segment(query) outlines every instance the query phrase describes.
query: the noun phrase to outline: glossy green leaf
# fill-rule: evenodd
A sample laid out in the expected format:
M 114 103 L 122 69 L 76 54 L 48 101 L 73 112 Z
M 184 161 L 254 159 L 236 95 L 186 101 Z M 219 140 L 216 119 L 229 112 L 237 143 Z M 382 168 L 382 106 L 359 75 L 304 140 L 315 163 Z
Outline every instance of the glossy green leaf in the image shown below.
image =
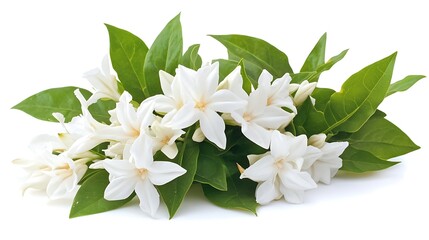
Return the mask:
M 200 46 L 199 44 L 193 44 L 195 45 L 191 45 L 186 52 L 185 52 L 180 61 L 181 65 L 196 70 L 200 68 L 202 64 L 202 60 L 198 53 Z
M 257 82 L 254 80 L 250 79 L 248 75 L 247 74 L 245 65 L 243 60 L 240 60 L 238 64 L 241 66 L 241 70 L 240 70 L 243 81 L 243 86 L 242 86 L 245 92 L 249 94 L 252 90 L 252 85 L 257 86 Z
M 116 102 L 112 100 L 99 100 L 94 104 L 90 105 L 88 109 L 94 118 L 96 120 L 103 123 L 110 124 L 110 120 L 111 114 L 110 116 L 109 111 L 114 109 L 115 107 L 116 109 Z
M 225 161 L 227 168 L 227 191 L 220 191 L 214 188 L 209 185 L 202 184 L 204 194 L 208 200 L 217 205 L 225 208 L 240 209 L 250 211 L 256 215 L 256 209 L 258 205 L 255 197 L 256 183 L 248 179 L 239 179 L 240 174 L 237 169 L 237 167 L 233 161 Z
M 148 96 L 148 93 L 146 89 L 143 72 L 145 59 L 148 49 L 145 43 L 139 38 L 133 34 L 125 30 L 106 24 L 109 35 L 110 43 L 110 56 L 113 67 L 117 73 L 124 89 L 130 93 L 135 101 L 140 102 Z
M 223 59 L 215 59 L 217 60 L 213 60 L 212 63 L 214 62 L 218 62 L 219 64 L 219 80 L 221 81 L 227 77 L 238 65 L 238 61 L 229 60 Z
M 348 51 L 348 49 L 341 52 L 341 53 L 331 58 L 325 63 L 321 65 L 317 68 L 316 73 L 307 79 L 310 82 L 317 82 L 320 75 L 324 72 L 329 70 L 337 63 L 344 58 Z
M 316 109 L 313 105 L 309 97 L 298 109 L 298 113 L 293 120 L 293 124 L 295 128 L 296 134 L 297 135 L 305 134 L 310 137 L 312 135 L 320 133 L 328 126 L 324 117 L 324 113 Z
M 43 91 L 29 97 L 13 107 L 11 108 L 20 110 L 38 119 L 46 121 L 57 122 L 57 121 L 52 115 L 52 113 L 58 112 L 64 115 L 66 122 L 69 122 L 72 118 L 81 114 L 81 107 L 80 103 L 74 94 L 75 89 L 79 89 L 82 94 L 85 98 L 89 98 L 92 93 L 85 89 L 69 86 L 71 87 L 54 88 Z M 89 108 L 94 118 L 101 121 L 108 123 L 110 116 L 107 111 L 110 107 L 103 101 L 99 101 Z
M 292 74 L 291 77 L 292 78 L 291 83 L 295 83 L 299 84 L 303 82 L 305 80 L 307 80 L 312 76 L 318 73 L 314 71 L 312 72 L 303 72 Z
M 324 114 L 329 127 L 324 130 L 325 133 L 342 131 L 349 132 L 356 132 L 374 113 L 379 105 L 383 100 L 389 87 L 392 75 L 396 54 L 396 52 L 388 57 L 383 59 L 368 66 L 351 76 L 342 86 L 341 91 L 333 94 L 332 95 L 326 107 Z
M 124 205 L 128 202 L 132 200 L 135 195 L 134 193 L 129 197 L 123 200 L 113 201 L 107 201 L 104 197 L 104 193 L 105 189 L 109 183 L 109 174 L 104 170 L 96 172 L 87 178 L 83 183 L 79 189 L 74 199 L 70 213 L 69 217 L 71 218 L 88 215 L 104 212 L 111 210 L 116 209 Z
M 381 114 L 375 114 L 363 125 L 361 129 L 350 136 L 348 140 L 351 146 L 356 149 L 368 152 L 381 159 L 389 159 L 395 157 L 400 156 L 418 149 L 419 148 L 404 132 L 388 120 Z
M 189 131 L 186 138 L 184 143 L 179 146 L 179 152 L 175 159 L 171 160 L 164 156 L 163 158 L 154 158 L 157 160 L 167 161 L 171 161 L 180 165 L 188 171 L 185 174 L 162 186 L 157 186 L 161 196 L 167 207 L 171 219 L 175 215 L 182 202 L 194 180 L 195 175 L 197 170 L 197 164 L 199 156 L 199 148 L 198 143 L 193 142 L 190 137 L 189 133 L 192 131 Z
M 420 80 L 426 77 L 427 76 L 419 75 L 409 75 L 403 79 L 391 84 L 386 95 L 386 97 L 391 95 L 397 92 L 402 92 L 407 90 Z
M 380 159 L 370 153 L 360 150 L 354 148 L 349 146 L 340 157 L 341 157 L 343 161 L 343 165 L 341 170 L 359 173 L 367 172 L 372 171 L 376 171 L 388 168 L 395 165 L 400 162 L 392 162 Z
M 233 34 L 235 35 L 210 35 L 224 45 L 228 49 L 229 59 L 237 61 L 244 59 L 244 65 L 250 70 L 255 68 L 256 72 L 249 71 L 248 73 L 251 78 L 257 79 L 264 68 L 276 78 L 282 77 L 286 73 L 293 73 L 292 69 L 290 66 L 287 55 L 272 45 L 265 41 L 260 39 L 248 36 Z
M 198 164 L 197 171 L 195 177 L 195 181 L 205 184 L 207 184 L 219 190 L 223 191 L 227 191 L 226 170 L 223 161 L 222 157 L 220 155 L 220 151 L 209 143 L 204 142 L 199 144 L 200 150 L 198 160 Z
M 325 55 L 326 45 L 327 35 L 325 32 L 318 41 L 306 59 L 300 71 L 301 72 L 307 72 L 316 71 L 320 65 L 324 64 L 325 62 Z
M 330 99 L 330 97 L 336 92 L 332 89 L 326 88 L 316 88 L 311 95 L 315 100 L 315 108 L 323 112 L 326 106 Z
M 174 75 L 180 61 L 183 49 L 182 30 L 180 19 L 180 14 L 179 14 L 169 22 L 157 37 L 147 53 L 144 66 L 144 85 L 147 89 L 149 96 L 162 93 L 159 76 L 159 71 L 162 70 Z

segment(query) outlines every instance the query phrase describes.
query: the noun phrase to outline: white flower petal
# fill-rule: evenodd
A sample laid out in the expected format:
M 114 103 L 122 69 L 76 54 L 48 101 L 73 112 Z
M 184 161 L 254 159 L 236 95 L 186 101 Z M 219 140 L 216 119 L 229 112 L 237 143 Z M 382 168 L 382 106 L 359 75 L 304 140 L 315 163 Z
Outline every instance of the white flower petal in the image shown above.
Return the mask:
M 322 162 L 318 162 L 318 160 L 312 167 L 311 175 L 315 182 L 321 182 L 325 184 L 330 184 L 331 178 L 331 168 L 329 165 Z
M 75 182 L 72 176 L 65 178 L 60 176 L 56 176 L 52 178 L 51 179 L 47 186 L 46 192 L 51 199 L 58 199 L 64 197 L 69 191 L 73 190 L 76 185 L 74 185 Z
M 256 155 L 247 155 L 248 160 L 250 165 L 252 165 L 257 161 L 261 159 L 266 156 L 270 155 L 270 152 L 265 152 L 267 153 Z
M 176 144 L 175 143 L 168 145 L 164 145 L 161 149 L 161 150 L 168 158 L 173 159 L 177 156 L 178 152 L 178 149 Z
M 298 204 L 303 202 L 304 198 L 304 190 L 300 190 L 294 189 L 285 188 L 282 186 L 281 185 L 280 190 L 284 196 L 285 200 L 290 203 Z
M 260 75 L 258 81 L 258 86 L 270 86 L 271 83 L 273 79 L 273 77 L 268 71 L 264 69 Z
M 321 151 L 317 148 L 312 146 L 308 146 L 304 155 L 303 156 L 304 162 L 302 168 L 305 169 L 309 168 L 314 162 L 322 156 L 322 151 Z
M 267 92 L 262 90 L 258 88 L 250 93 L 248 100 L 248 104 L 246 108 L 246 112 L 251 113 L 251 115 L 256 116 L 264 113 L 268 97 Z
M 171 86 L 174 79 L 174 77 L 168 73 L 162 70 L 160 70 L 159 73 L 161 88 L 164 94 L 164 95 L 168 96 L 172 96 L 173 95 L 172 93 Z
M 275 166 L 275 159 L 270 155 L 268 155 L 256 161 L 253 165 L 251 165 L 241 174 L 240 178 L 248 178 L 256 182 L 266 181 L 273 178 L 277 173 L 277 170 Z
M 104 194 L 104 198 L 107 200 L 111 201 L 122 200 L 128 198 L 133 192 L 136 187 L 136 185 L 138 180 L 134 177 L 118 177 L 113 179 L 112 179 L 109 184 L 106 188 Z
M 271 106 L 269 106 L 264 108 L 263 114 L 260 115 L 254 118 L 252 121 L 261 126 L 265 128 L 273 129 L 277 129 L 281 127 L 280 126 L 289 124 L 292 119 L 294 118 L 295 114 L 287 112 L 279 107 Z
M 271 154 L 275 157 L 286 157 L 289 155 L 289 151 L 292 150 L 292 151 L 295 149 L 290 149 L 288 145 L 289 145 L 288 141 L 288 137 L 282 134 L 278 131 L 276 130 L 275 132 L 274 130 L 271 136 L 271 142 L 270 146 Z
M 130 152 L 132 157 L 135 161 L 135 166 L 138 168 L 147 168 L 152 165 L 153 161 L 153 153 L 154 143 L 153 138 L 143 133 L 135 140 L 131 147 Z
M 269 179 L 271 180 L 268 180 L 258 184 L 255 194 L 257 203 L 264 205 L 269 203 L 274 200 L 281 198 L 281 193 L 279 189 L 279 182 L 273 179 Z
M 159 194 L 156 189 L 151 182 L 148 179 L 144 181 L 140 181 L 136 184 L 135 191 L 140 201 L 139 205 L 142 211 L 149 214 L 153 217 L 155 215 L 160 203 L 159 196 Z
M 268 149 L 270 143 L 272 132 L 272 131 L 266 129 L 254 123 L 249 123 L 247 124 L 242 124 L 242 133 L 250 140 L 263 148 Z
M 104 160 L 103 163 L 104 168 L 112 175 L 116 177 L 127 176 L 131 177 L 137 175 L 135 166 L 127 160 Z
M 207 107 L 211 108 L 215 111 L 225 113 L 230 113 L 237 109 L 241 108 L 245 108 L 246 102 L 237 96 L 232 92 L 229 90 L 220 90 L 213 94 Z
M 217 113 L 212 110 L 208 109 L 206 109 L 200 116 L 200 126 L 202 131 L 206 137 L 207 139 L 216 144 L 219 148 L 224 149 L 225 149 L 226 145 L 226 136 L 224 132 L 225 130 L 225 124 L 223 120 Z
M 137 118 L 136 118 L 139 125 L 136 129 L 140 130 L 141 131 L 150 125 L 155 120 L 155 116 L 153 115 L 154 107 L 154 102 L 152 101 L 146 101 L 148 102 L 143 102 L 139 107 L 136 112 L 137 116 Z
M 294 137 L 292 136 L 286 136 L 288 137 L 288 141 L 289 149 L 293 150 L 294 151 L 290 151 L 290 153 L 288 157 L 290 159 L 297 159 L 303 157 L 307 150 L 307 138 L 305 135 L 302 135 Z
M 151 182 L 155 185 L 163 185 L 182 175 L 186 173 L 186 170 L 179 165 L 171 162 L 163 161 L 155 161 L 152 165 L 148 170 L 149 171 L 148 176 Z
M 223 89 L 228 89 L 234 93 L 237 96 L 244 100 L 246 100 L 248 96 L 246 92 L 243 89 L 243 80 L 241 74 L 241 66 L 237 66 L 231 73 L 227 75 L 223 81 L 219 84 L 218 89 L 218 90 Z
M 196 122 L 197 122 L 200 117 L 200 111 L 199 111 L 195 108 L 193 103 L 189 103 L 187 104 L 186 104 L 182 107 L 176 112 L 175 111 L 174 115 L 168 113 L 165 117 L 168 121 L 165 122 L 165 125 L 174 128 L 179 129 L 183 129 L 188 127 L 192 125 Z
M 315 188 L 317 187 L 317 185 L 311 177 L 309 173 L 305 172 L 300 172 L 292 170 L 286 170 L 278 173 L 282 183 L 286 188 L 290 189 L 303 190 Z

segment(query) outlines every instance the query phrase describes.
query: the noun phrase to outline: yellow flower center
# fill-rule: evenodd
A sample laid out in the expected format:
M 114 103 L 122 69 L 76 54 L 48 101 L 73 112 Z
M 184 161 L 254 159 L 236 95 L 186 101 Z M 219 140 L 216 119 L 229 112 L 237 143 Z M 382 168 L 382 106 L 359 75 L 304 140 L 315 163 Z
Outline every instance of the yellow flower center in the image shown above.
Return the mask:
M 139 176 L 143 179 L 145 179 L 148 173 L 148 170 L 144 168 L 141 168 L 137 170 Z
M 195 108 L 200 109 L 198 110 L 204 111 L 206 107 L 207 104 L 206 101 L 202 100 L 203 101 L 200 101 L 196 103 Z
M 249 113 L 245 112 L 243 115 L 243 119 L 247 122 L 251 121 L 253 118 L 253 116 Z

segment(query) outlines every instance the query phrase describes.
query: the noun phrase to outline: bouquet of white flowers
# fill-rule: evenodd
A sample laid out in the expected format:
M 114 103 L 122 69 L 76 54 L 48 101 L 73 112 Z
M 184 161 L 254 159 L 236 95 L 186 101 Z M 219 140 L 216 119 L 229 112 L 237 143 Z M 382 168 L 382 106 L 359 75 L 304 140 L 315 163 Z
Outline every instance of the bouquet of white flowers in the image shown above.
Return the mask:
M 30 97 L 13 107 L 41 120 L 59 122 L 65 130 L 53 136 L 43 135 L 36 138 L 31 146 L 35 159 L 18 159 L 14 161 L 30 173 L 24 188 L 44 189 L 50 198 L 61 198 L 78 188 L 70 213 L 70 218 L 112 210 L 122 206 L 137 196 L 142 210 L 153 216 L 159 207 L 161 197 L 173 218 L 193 182 L 200 185 L 208 200 L 222 207 L 243 209 L 256 213 L 256 207 L 283 198 L 290 203 L 302 203 L 305 190 L 316 188 L 319 183 L 328 184 L 339 170 L 355 172 L 377 171 L 398 164 L 387 159 L 408 153 L 419 148 L 405 133 L 385 118 L 386 114 L 376 109 L 385 97 L 409 88 L 425 76 L 413 75 L 391 84 L 396 53 L 365 67 L 347 79 L 339 92 L 326 88 L 317 88 L 318 77 L 343 58 L 347 50 L 325 61 L 326 33 L 322 36 L 308 56 L 300 71 L 293 71 L 285 53 L 263 40 L 243 35 L 211 35 L 228 49 L 228 59 L 218 59 L 204 65 L 198 53 L 199 44 L 191 45 L 184 54 L 180 16 L 175 16 L 161 32 L 150 48 L 138 37 L 122 29 L 106 24 L 110 39 L 110 55 L 103 60 L 102 68 L 90 71 L 84 75 L 94 87 L 93 92 L 77 87 L 66 87 L 45 90 Z M 110 62 L 116 74 L 112 73 Z

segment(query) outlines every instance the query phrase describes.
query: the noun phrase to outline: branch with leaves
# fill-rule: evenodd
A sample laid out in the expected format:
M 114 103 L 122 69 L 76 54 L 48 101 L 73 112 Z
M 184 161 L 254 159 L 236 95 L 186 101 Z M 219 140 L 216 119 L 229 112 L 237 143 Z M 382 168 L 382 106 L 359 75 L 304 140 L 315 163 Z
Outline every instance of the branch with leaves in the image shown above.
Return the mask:
M 13 107 L 38 119 L 62 124 L 64 131 L 55 135 L 40 135 L 31 143 L 34 159 L 17 159 L 13 161 L 29 173 L 23 190 L 31 188 L 45 191 L 50 198 L 61 198 L 77 191 L 69 216 L 76 217 L 117 209 L 138 196 L 141 209 L 152 216 L 156 215 L 161 199 L 166 205 L 171 218 L 175 215 L 192 184 L 200 185 L 207 199 L 220 207 L 248 210 L 256 214 L 256 207 L 283 198 L 288 202 L 299 203 L 304 200 L 304 192 L 321 184 L 328 184 L 339 170 L 359 173 L 384 169 L 399 163 L 387 160 L 420 149 L 403 131 L 386 119 L 386 114 L 377 109 L 383 100 L 394 93 L 407 90 L 425 76 L 411 75 L 391 84 L 396 53 L 367 66 L 349 77 L 338 92 L 331 89 L 317 87 L 319 76 L 345 57 L 347 49 L 325 61 L 326 33 L 320 38 L 306 59 L 299 72 L 293 72 L 286 54 L 264 40 L 242 35 L 210 35 L 228 49 L 228 59 L 219 59 L 204 64 L 198 52 L 200 46 L 196 43 L 183 52 L 182 28 L 179 14 L 169 22 L 149 48 L 142 40 L 128 31 L 106 24 L 110 41 L 110 58 L 104 58 L 102 68 L 90 71 L 84 75 L 94 87 L 91 91 L 76 87 L 53 88 L 37 93 Z

